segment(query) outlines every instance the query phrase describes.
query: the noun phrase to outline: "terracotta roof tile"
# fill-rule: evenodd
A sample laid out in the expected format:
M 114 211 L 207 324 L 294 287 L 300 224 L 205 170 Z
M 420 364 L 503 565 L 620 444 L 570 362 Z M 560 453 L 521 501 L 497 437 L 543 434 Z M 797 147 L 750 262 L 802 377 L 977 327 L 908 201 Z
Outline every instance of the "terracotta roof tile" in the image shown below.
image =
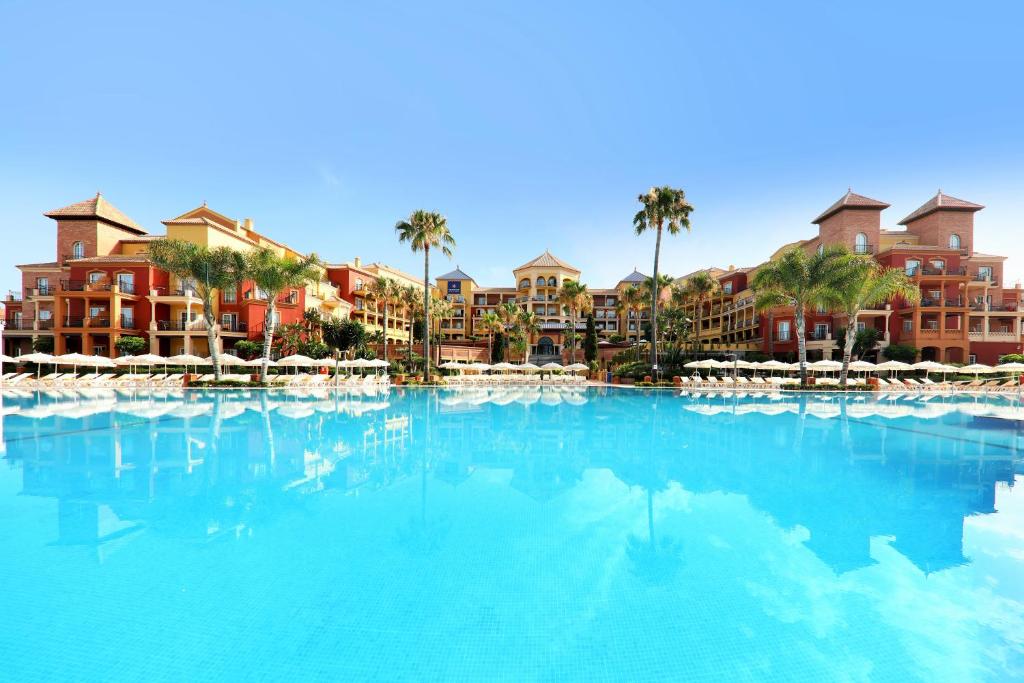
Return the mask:
M 106 262 L 115 263 L 119 263 L 138 262 L 142 263 L 149 262 L 148 256 L 142 254 L 136 255 L 125 255 L 118 254 L 114 255 L 107 255 L 68 260 L 70 264 L 97 263 L 102 263 Z
M 62 265 L 58 262 L 44 262 L 42 263 L 37 263 L 19 264 L 15 266 L 18 268 L 47 268 L 60 269 Z
M 537 257 L 515 269 L 516 271 L 532 267 L 550 267 L 561 268 L 575 272 L 580 273 L 581 271 L 573 266 L 553 255 L 547 249 L 545 252 Z
M 848 192 L 816 218 L 812 222 L 812 224 L 818 224 L 834 214 L 844 209 L 851 208 L 868 208 L 881 210 L 889 207 L 889 204 L 861 195 L 852 192 L 852 190 L 848 190 Z
M 100 219 L 137 234 L 146 234 L 145 230 L 104 198 L 101 194 L 97 193 L 96 197 L 44 213 L 46 217 L 57 219 L 64 217 L 83 217 Z
M 899 222 L 900 225 L 905 225 L 936 211 L 943 210 L 947 210 L 973 212 L 981 210 L 984 206 L 950 196 L 943 193 L 940 188 L 935 196 L 930 199 L 909 215 Z

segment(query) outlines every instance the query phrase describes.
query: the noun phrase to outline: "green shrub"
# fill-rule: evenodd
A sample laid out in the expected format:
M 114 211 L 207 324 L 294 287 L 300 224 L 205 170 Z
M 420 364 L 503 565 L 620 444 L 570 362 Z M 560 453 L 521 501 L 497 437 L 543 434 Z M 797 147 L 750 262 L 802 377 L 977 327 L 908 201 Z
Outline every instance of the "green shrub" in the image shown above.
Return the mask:
M 140 336 L 121 336 L 115 343 L 115 347 L 121 355 L 138 355 L 144 352 L 147 346 L 147 341 Z
M 892 360 L 909 363 L 913 363 L 917 356 L 919 350 L 914 346 L 907 344 L 892 344 L 883 350 L 883 354 L 887 359 Z

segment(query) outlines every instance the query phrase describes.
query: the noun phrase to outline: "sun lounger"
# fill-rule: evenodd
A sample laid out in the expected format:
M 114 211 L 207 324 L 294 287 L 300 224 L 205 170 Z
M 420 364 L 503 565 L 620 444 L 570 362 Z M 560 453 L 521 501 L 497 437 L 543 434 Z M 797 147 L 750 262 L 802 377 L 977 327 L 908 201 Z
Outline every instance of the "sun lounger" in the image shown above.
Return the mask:
M 7 380 L 5 380 L 5 384 L 12 385 L 18 384 L 27 380 L 33 377 L 34 375 L 28 372 L 17 374 Z

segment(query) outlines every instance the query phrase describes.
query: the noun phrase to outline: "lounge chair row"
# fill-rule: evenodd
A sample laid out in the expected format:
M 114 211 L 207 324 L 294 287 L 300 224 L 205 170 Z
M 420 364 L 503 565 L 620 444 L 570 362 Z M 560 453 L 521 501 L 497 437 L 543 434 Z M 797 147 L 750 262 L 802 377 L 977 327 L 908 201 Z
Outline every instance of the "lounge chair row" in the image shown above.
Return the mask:
M 588 382 L 584 376 L 562 375 L 552 375 L 542 377 L 534 375 L 478 375 L 450 376 L 445 378 L 446 385 L 451 386 L 508 386 L 512 385 L 549 386 L 553 385 L 560 386 L 584 386 Z

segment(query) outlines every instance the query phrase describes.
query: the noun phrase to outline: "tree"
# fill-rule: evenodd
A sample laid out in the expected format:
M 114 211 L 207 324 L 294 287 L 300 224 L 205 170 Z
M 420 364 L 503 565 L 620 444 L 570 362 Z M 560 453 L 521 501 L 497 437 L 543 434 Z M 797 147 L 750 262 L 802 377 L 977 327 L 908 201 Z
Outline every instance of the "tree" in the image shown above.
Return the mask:
M 221 376 L 218 347 L 219 339 L 219 328 L 216 324 L 214 305 L 217 292 L 236 288 L 247 275 L 246 259 L 244 253 L 225 247 L 211 248 L 182 240 L 172 239 L 162 239 L 149 242 L 149 258 L 156 266 L 175 275 L 180 279 L 191 282 L 203 303 L 203 316 L 206 327 L 209 352 L 213 363 L 215 379 L 219 381 Z
M 574 280 L 566 280 L 559 289 L 557 295 L 557 300 L 569 314 L 569 328 L 567 336 L 570 350 L 570 362 L 575 363 L 575 352 L 577 335 L 576 330 L 576 320 L 577 314 L 592 309 L 593 299 L 587 291 L 587 285 Z
M 436 292 L 433 292 L 431 305 L 436 314 L 436 318 L 438 321 L 438 338 L 437 363 L 440 364 L 441 342 L 443 338 L 442 328 L 444 321 L 452 318 L 454 314 L 454 304 L 443 296 Z
M 617 307 L 619 311 L 626 313 L 626 340 L 628 341 L 629 324 L 630 320 L 634 320 L 636 327 L 636 347 L 637 359 L 639 361 L 641 332 L 640 325 L 640 313 L 643 306 L 644 296 L 642 291 L 634 284 L 622 291 Z
M 54 338 L 51 336 L 41 336 L 33 340 L 31 346 L 34 352 L 52 354 L 54 350 Z
M 383 360 L 388 360 L 387 335 L 389 324 L 389 309 L 394 301 L 400 296 L 398 283 L 392 279 L 384 276 L 377 276 L 370 284 L 368 288 L 369 297 L 375 301 L 379 312 L 383 307 Z
M 430 367 L 429 336 L 431 328 L 430 310 L 431 290 L 429 273 L 430 253 L 431 248 L 437 249 L 450 258 L 456 243 L 448 227 L 446 218 L 439 213 L 417 210 L 411 214 L 408 219 L 397 222 L 395 227 L 398 234 L 400 243 L 408 242 L 414 253 L 422 251 L 424 255 L 424 270 L 423 315 L 427 332 L 424 336 L 424 382 L 430 382 Z
M 504 331 L 500 331 L 495 334 L 494 345 L 490 357 L 490 363 L 499 363 L 504 361 L 505 359 L 507 344 L 507 336 Z
M 876 348 L 879 342 L 883 337 L 883 332 L 877 329 L 870 327 L 856 330 L 854 334 L 854 342 L 852 355 L 859 358 L 863 358 L 868 353 Z M 837 344 L 841 347 L 845 347 L 847 328 L 842 327 L 837 329 L 836 334 L 836 338 Z M 750 354 L 748 353 L 744 359 L 750 360 Z
M 399 299 L 409 322 L 408 339 L 408 361 L 411 367 L 412 362 L 414 338 L 417 321 L 419 317 L 418 309 L 419 299 L 419 294 L 417 289 L 410 284 L 401 288 Z
M 908 344 L 891 344 L 884 349 L 882 353 L 887 359 L 897 361 L 908 363 L 913 363 L 916 359 L 920 349 Z
M 365 334 L 365 329 L 361 323 L 348 319 L 337 320 L 329 319 L 323 323 L 323 341 L 329 348 L 335 352 L 336 366 L 336 376 L 338 371 L 338 361 L 351 350 L 359 348 L 364 344 Z
M 488 342 L 488 358 L 493 357 L 493 343 L 494 335 L 504 330 L 502 322 L 496 312 L 488 311 L 480 318 L 478 325 L 480 330 L 486 334 Z
M 147 345 L 146 341 L 142 337 L 134 336 L 123 336 L 118 338 L 114 345 L 120 354 L 125 356 L 132 355 L 138 355 L 143 352 Z
M 275 319 L 277 311 L 277 300 L 286 290 L 305 287 L 309 283 L 319 279 L 322 267 L 321 262 L 314 253 L 298 259 L 280 255 L 268 248 L 258 248 L 247 253 L 245 261 L 246 275 L 263 295 L 267 303 L 264 319 L 264 336 L 263 361 L 260 371 L 260 381 L 265 383 L 275 329 Z
M 539 334 L 540 330 L 540 322 L 537 316 L 534 312 L 523 309 L 520 313 L 516 325 L 520 336 L 524 363 L 529 362 L 529 343 L 533 336 Z
M 584 344 L 584 357 L 588 364 L 594 362 L 598 356 L 598 337 L 595 318 L 592 311 L 587 316 L 586 334 Z
M 837 310 L 845 314 L 849 325 L 855 325 L 861 310 L 890 302 L 898 298 L 912 303 L 920 300 L 920 288 L 910 280 L 903 268 L 888 268 L 882 266 L 869 256 L 858 256 L 850 255 L 846 257 L 850 262 L 847 277 L 839 283 L 838 302 Z M 843 365 L 840 376 L 841 386 L 845 386 L 848 376 L 848 368 L 856 341 L 856 335 L 847 334 L 844 339 L 843 350 Z
M 262 344 L 254 341 L 246 340 L 240 340 L 235 343 L 234 349 L 239 356 L 245 360 L 251 360 L 259 356 L 262 351 Z
M 695 331 L 693 337 L 694 351 L 695 355 L 701 351 L 701 345 L 700 336 L 702 328 L 703 308 L 704 304 L 720 292 L 720 286 L 718 280 L 714 278 L 706 271 L 700 271 L 688 278 L 685 283 L 683 291 L 688 299 L 693 302 L 695 307 L 694 322 Z
M 805 315 L 808 308 L 835 308 L 839 301 L 841 288 L 849 279 L 858 266 L 847 250 L 838 246 L 827 247 L 810 255 L 802 246 L 795 246 L 784 252 L 778 259 L 762 266 L 753 279 L 752 288 L 755 293 L 755 307 L 760 311 L 769 310 L 783 306 L 793 306 L 796 326 L 801 384 L 806 384 L 807 374 Z
M 648 193 L 640 195 L 637 199 L 643 207 L 634 215 L 633 223 L 635 231 L 638 236 L 649 230 L 656 231 L 656 242 L 652 277 L 655 282 L 659 282 L 659 265 L 661 241 L 663 230 L 667 230 L 670 235 L 677 235 L 684 227 L 688 232 L 690 228 L 689 216 L 694 208 L 687 202 L 684 190 L 664 186 L 651 188 Z M 652 288 L 651 299 L 651 319 L 652 323 L 651 346 L 651 366 L 657 366 L 657 328 L 658 294 L 657 288 Z
M 310 340 L 320 340 L 322 337 L 322 328 L 324 320 L 323 316 L 320 311 L 314 308 L 307 308 L 303 314 L 303 323 L 306 329 L 307 334 Z

